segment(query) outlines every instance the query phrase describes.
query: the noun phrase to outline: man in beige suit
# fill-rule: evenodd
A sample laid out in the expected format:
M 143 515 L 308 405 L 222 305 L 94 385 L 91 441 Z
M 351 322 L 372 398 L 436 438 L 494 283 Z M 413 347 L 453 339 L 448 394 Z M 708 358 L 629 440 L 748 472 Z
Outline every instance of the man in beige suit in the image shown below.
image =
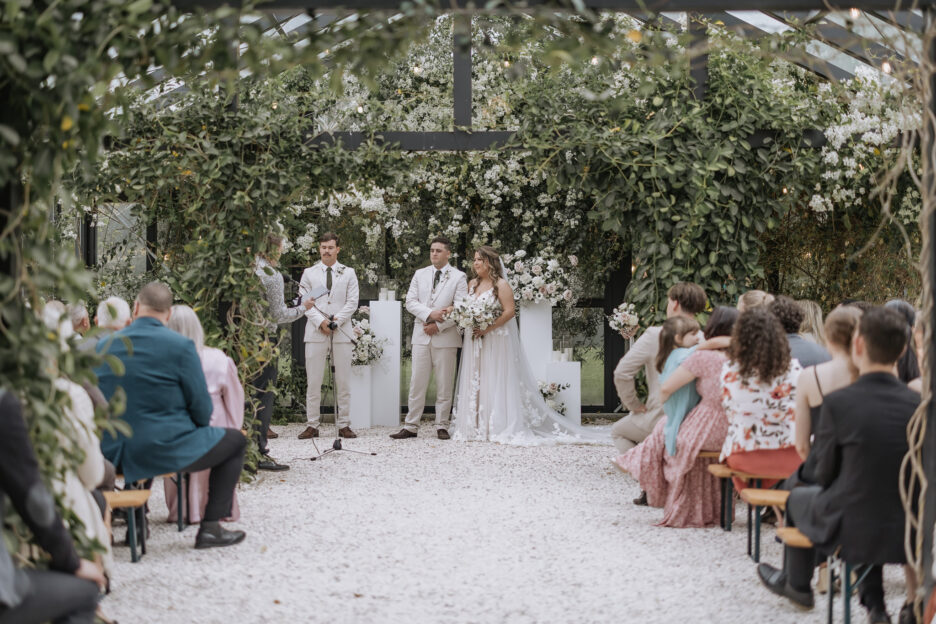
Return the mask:
M 415 318 L 412 340 L 412 372 L 408 402 L 408 412 L 403 430 L 389 436 L 394 439 L 416 438 L 418 434 L 419 424 L 423 413 L 430 376 L 434 371 L 436 382 L 436 426 L 438 439 L 449 439 L 448 429 L 452 404 L 457 350 L 463 341 L 454 321 L 443 318 L 443 309 L 468 295 L 466 274 L 448 264 L 451 254 L 451 243 L 447 238 L 440 236 L 433 239 L 430 245 L 430 265 L 416 272 L 411 282 L 406 299 L 406 308 Z
M 611 429 L 612 440 L 621 454 L 629 450 L 647 438 L 663 414 L 663 407 L 660 401 L 660 388 L 659 375 L 655 363 L 659 347 L 660 325 L 648 328 L 619 362 L 614 371 L 614 383 L 622 405 L 631 413 L 616 422 Z M 680 315 L 694 317 L 704 310 L 707 298 L 703 289 L 695 283 L 680 282 L 670 288 L 667 297 L 667 318 Z M 648 387 L 648 399 L 645 405 L 637 396 L 635 385 L 636 376 L 643 367 Z
M 319 246 L 321 261 L 304 271 L 300 281 L 299 292 L 304 301 L 314 292 L 324 287 L 328 292 L 315 301 L 316 305 L 305 313 L 307 320 L 304 339 L 305 345 L 305 363 L 307 374 L 307 388 L 306 401 L 307 427 L 298 437 L 304 439 L 319 437 L 321 390 L 322 382 L 332 335 L 334 348 L 333 360 L 338 412 L 336 422 L 341 438 L 357 438 L 350 426 L 350 380 L 353 347 L 351 343 L 352 329 L 351 318 L 358 306 L 359 294 L 359 285 L 353 269 L 339 263 L 337 259 L 340 250 L 338 235 L 327 231 L 320 237 Z

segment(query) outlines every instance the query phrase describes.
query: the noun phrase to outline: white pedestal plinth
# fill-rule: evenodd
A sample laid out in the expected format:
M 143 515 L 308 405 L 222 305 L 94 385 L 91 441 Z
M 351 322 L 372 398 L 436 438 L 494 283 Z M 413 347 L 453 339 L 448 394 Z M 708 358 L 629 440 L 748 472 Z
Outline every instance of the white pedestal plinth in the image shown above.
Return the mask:
M 370 364 L 363 366 L 352 366 L 351 370 L 350 389 L 351 394 L 350 403 L 350 425 L 353 430 L 367 429 L 372 426 L 371 418 L 372 402 L 372 368 Z
M 557 394 L 557 400 L 565 404 L 566 408 L 566 418 L 577 425 L 581 425 L 581 362 L 548 362 L 545 367 L 545 381 L 561 384 L 569 384 L 570 387 Z
M 400 420 L 401 329 L 401 301 L 371 301 L 370 306 L 370 325 L 375 337 L 386 340 L 383 346 L 383 357 L 371 366 L 371 426 L 399 426 Z
M 547 303 L 538 303 L 534 304 L 522 304 L 520 312 L 520 339 L 534 377 L 538 380 L 546 380 L 546 364 L 550 362 L 552 353 L 552 306 Z

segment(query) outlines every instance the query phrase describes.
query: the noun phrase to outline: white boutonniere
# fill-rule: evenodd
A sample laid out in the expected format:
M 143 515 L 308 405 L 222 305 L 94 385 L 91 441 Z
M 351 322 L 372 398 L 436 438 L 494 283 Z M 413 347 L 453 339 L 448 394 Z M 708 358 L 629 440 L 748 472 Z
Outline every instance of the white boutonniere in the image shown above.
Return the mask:
M 335 272 L 336 276 L 341 277 L 344 273 L 346 268 L 344 265 L 340 265 L 336 268 Z

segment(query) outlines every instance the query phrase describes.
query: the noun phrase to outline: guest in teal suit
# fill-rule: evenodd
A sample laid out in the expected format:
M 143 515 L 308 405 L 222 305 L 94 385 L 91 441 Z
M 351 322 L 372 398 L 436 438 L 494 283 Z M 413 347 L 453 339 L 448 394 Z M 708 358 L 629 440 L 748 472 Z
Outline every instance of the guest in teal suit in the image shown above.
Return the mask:
M 128 483 L 174 472 L 194 472 L 210 468 L 209 498 L 196 541 L 196 548 L 231 545 L 242 541 L 246 535 L 241 531 L 229 531 L 220 526 L 219 520 L 230 515 L 234 491 L 243 467 L 246 440 L 239 430 L 209 426 L 213 407 L 198 354 L 193 341 L 165 327 L 171 314 L 172 294 L 168 287 L 157 281 L 144 286 L 134 304 L 133 323 L 99 346 L 100 352 L 116 356 L 125 366 L 125 375 L 119 376 L 106 364 L 96 370 L 102 391 L 109 400 L 119 386 L 123 388 L 127 398 L 124 419 L 132 429 L 132 435 L 104 433 L 101 444 L 103 455 L 122 471 Z

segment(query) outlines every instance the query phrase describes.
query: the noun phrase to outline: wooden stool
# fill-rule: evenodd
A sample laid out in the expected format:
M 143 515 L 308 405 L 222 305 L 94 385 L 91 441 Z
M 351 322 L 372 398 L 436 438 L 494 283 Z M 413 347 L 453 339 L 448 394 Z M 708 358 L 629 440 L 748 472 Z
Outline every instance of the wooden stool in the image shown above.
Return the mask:
M 759 563 L 761 527 L 760 507 L 778 507 L 784 510 L 790 491 L 769 489 L 747 488 L 740 492 L 740 498 L 748 504 L 750 511 L 753 506 L 754 529 L 753 560 Z M 751 554 L 751 533 L 749 529 L 748 536 L 748 553 Z
M 127 517 L 128 527 L 127 539 L 131 550 L 131 561 L 135 563 L 146 553 L 146 535 L 147 523 L 145 507 L 152 491 L 146 489 L 137 489 L 112 492 L 104 492 L 105 499 L 110 509 L 128 509 Z M 140 545 L 140 556 L 137 555 L 137 546 L 138 540 Z M 139 512 L 139 524 L 136 516 Z

